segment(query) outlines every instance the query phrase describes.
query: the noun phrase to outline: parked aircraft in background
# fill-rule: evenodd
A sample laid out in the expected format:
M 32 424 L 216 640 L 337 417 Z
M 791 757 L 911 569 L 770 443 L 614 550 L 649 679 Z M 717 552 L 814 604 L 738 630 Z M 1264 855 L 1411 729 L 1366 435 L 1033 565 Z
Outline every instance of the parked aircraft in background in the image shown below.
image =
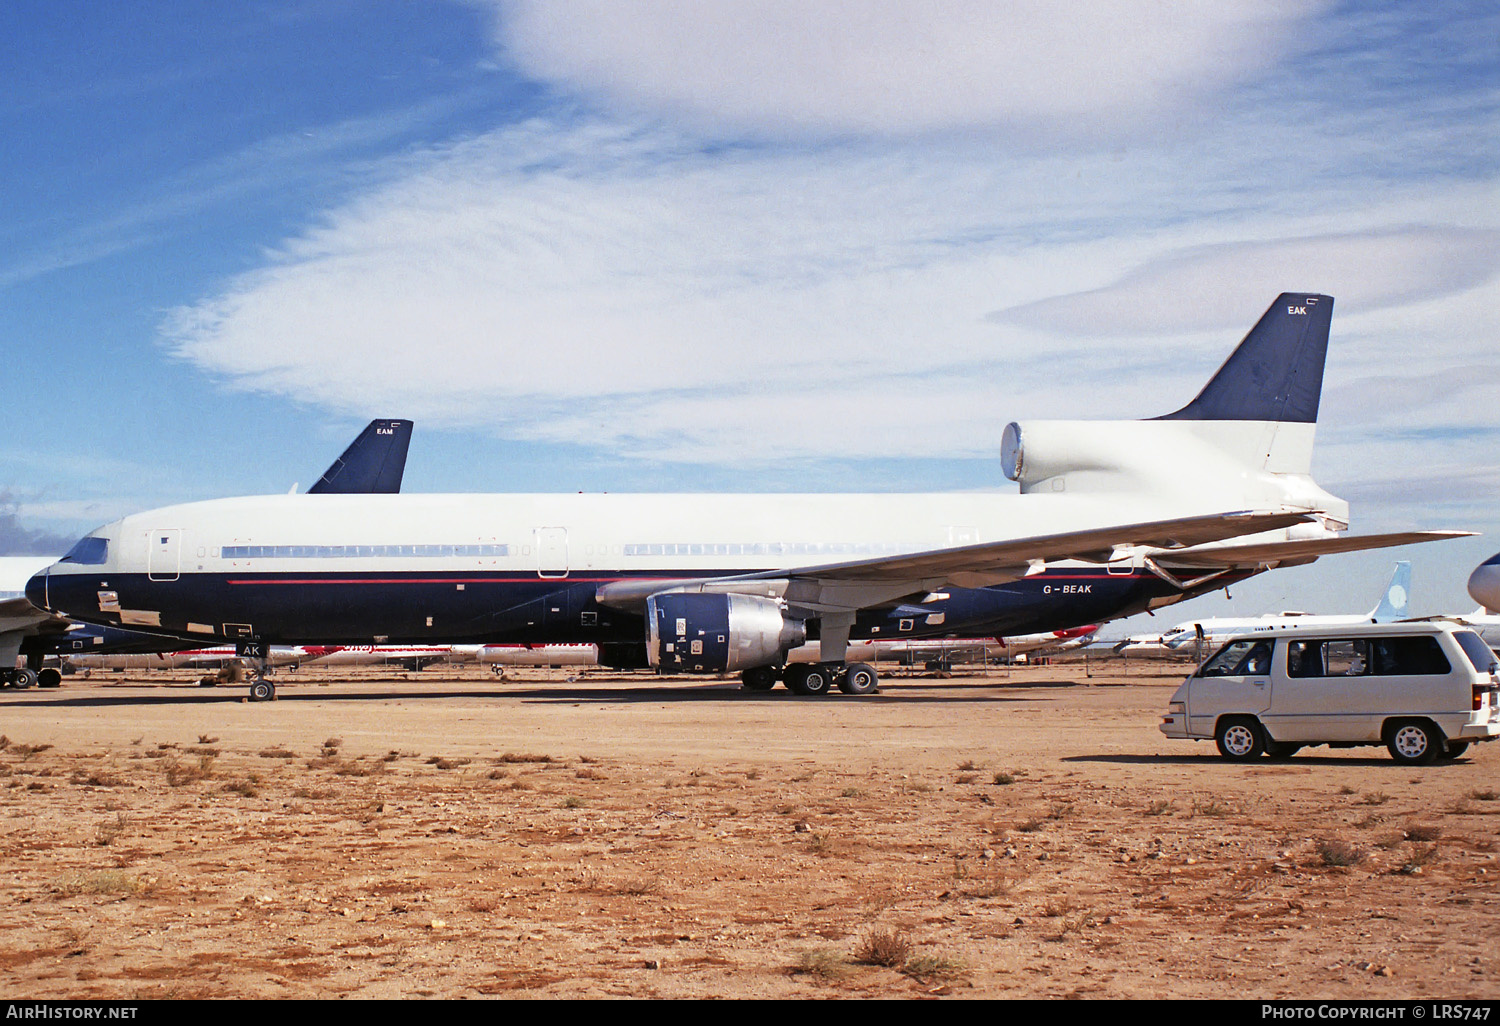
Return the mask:
M 1500 615 L 1490 613 L 1484 606 L 1480 606 L 1470 613 L 1462 614 L 1450 614 L 1440 617 L 1431 617 L 1423 619 L 1448 619 L 1469 626 L 1493 649 L 1500 651 Z
M 1171 414 L 1145 421 L 1012 423 L 1002 437 L 1002 468 L 1022 494 L 487 495 L 313 494 L 224 499 L 169 507 L 120 519 L 89 534 L 26 590 L 36 605 L 95 623 L 146 628 L 206 642 L 230 641 L 250 656 L 275 643 L 328 644 L 595 643 L 607 664 L 648 664 L 667 672 L 742 672 L 748 688 L 771 688 L 780 678 L 797 693 L 871 692 L 878 678 L 869 664 L 846 662 L 850 639 L 1011 635 L 1100 622 L 1180 601 L 1277 566 L 1306 563 L 1321 555 L 1459 536 L 1463 531 L 1347 536 L 1348 506 L 1310 478 L 1311 456 L 1333 300 L 1318 294 L 1281 295 L 1192 402 Z M 787 664 L 787 654 L 810 639 L 819 643 L 819 663 Z M 252 682 L 253 699 L 274 697 L 272 684 Z
M 59 672 L 41 666 L 47 656 L 164 653 L 182 650 L 183 638 L 124 628 L 118 624 L 90 628 L 39 608 L 25 598 L 26 581 L 56 561 L 56 557 L 0 557 L 0 686 L 28 687 L 38 683 L 52 687 L 61 682 Z M 413 426 L 410 420 L 378 419 L 371 422 L 309 490 L 310 494 L 390 493 L 399 491 Z M 22 655 L 27 665 L 18 668 L 15 664 Z
M 1097 624 L 1036 634 L 997 638 L 857 639 L 849 641 L 848 656 L 863 662 L 896 662 L 902 665 L 945 665 L 965 661 L 1057 653 L 1080 647 L 1098 629 Z M 477 662 L 501 666 L 546 666 L 597 665 L 599 661 L 598 645 L 488 645 L 479 647 Z M 788 652 L 786 663 L 817 663 L 821 656 L 818 643 L 808 643 Z M 457 650 L 471 646 L 452 646 Z
M 1115 653 L 1128 657 L 1200 660 L 1232 637 L 1290 627 L 1318 627 L 1390 622 L 1408 617 L 1411 571 L 1410 561 L 1399 561 L 1385 590 L 1376 606 L 1365 614 L 1316 615 L 1298 611 L 1262 614 L 1256 617 L 1214 617 L 1185 621 L 1157 635 L 1136 635 L 1115 646 Z
M 305 665 L 324 667 L 337 667 L 398 665 L 410 670 L 419 670 L 436 663 L 475 663 L 481 646 L 477 645 L 378 645 L 328 646 L 310 645 L 303 647 L 309 658 L 304 661 Z
M 157 652 L 84 652 L 77 654 L 67 653 L 59 656 L 59 661 L 63 668 L 70 671 L 87 670 L 124 670 L 217 669 L 242 661 L 232 645 L 224 645 L 206 648 Z M 308 652 L 300 646 L 272 646 L 266 660 L 268 667 L 281 667 L 298 665 L 309 661 Z
M 1064 652 L 1081 646 L 1100 628 L 1091 625 L 1023 635 L 982 638 L 871 639 L 853 640 L 849 643 L 849 655 L 863 661 L 893 661 L 905 666 L 926 665 L 936 668 L 966 661 L 980 661 Z M 788 663 L 820 661 L 820 653 L 818 643 L 808 643 L 788 653 Z
M 18 668 L 17 663 L 24 644 L 29 643 L 28 648 L 37 647 L 41 638 L 60 634 L 72 626 L 67 619 L 34 605 L 25 595 L 26 584 L 35 574 L 44 570 L 56 560 L 50 556 L 0 556 L 0 687 L 30 687 L 40 683 L 53 687 L 57 682 L 54 674 L 41 675 L 40 656 L 32 663 L 29 651 L 27 665 Z
M 1468 590 L 1472 598 L 1479 603 L 1482 609 L 1491 613 L 1500 614 L 1500 552 L 1485 561 L 1473 571 L 1468 581 Z

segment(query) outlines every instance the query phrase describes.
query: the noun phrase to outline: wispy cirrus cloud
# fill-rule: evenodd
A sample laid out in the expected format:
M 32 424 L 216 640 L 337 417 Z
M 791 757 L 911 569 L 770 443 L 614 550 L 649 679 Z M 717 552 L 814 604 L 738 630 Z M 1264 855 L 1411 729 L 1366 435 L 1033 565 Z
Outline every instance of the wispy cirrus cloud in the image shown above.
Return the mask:
M 1500 275 L 1500 230 L 1449 226 L 1404 226 L 1349 233 L 1335 233 L 1300 238 L 1241 241 L 1176 249 L 1139 264 L 1107 287 L 1056 296 L 994 312 L 995 321 L 1066 333 L 1099 336 L 1199 331 L 1216 327 L 1243 309 L 1245 295 L 1273 296 L 1282 291 L 1313 291 L 1334 294 L 1342 312 L 1363 312 L 1439 299 L 1482 285 Z

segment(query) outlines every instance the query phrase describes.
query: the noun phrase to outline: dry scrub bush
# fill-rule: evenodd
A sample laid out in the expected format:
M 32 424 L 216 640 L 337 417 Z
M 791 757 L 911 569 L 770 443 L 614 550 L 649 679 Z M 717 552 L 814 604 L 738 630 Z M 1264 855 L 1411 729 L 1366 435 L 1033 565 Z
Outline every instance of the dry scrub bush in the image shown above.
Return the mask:
M 871 932 L 864 937 L 854 951 L 853 958 L 857 963 L 894 968 L 901 968 L 910 959 L 913 947 L 910 937 L 904 932 L 891 929 L 884 929 Z
M 1334 838 L 1326 838 L 1317 840 L 1316 849 L 1323 865 L 1333 867 L 1349 867 L 1359 864 L 1367 857 L 1368 853 L 1364 848 L 1342 839 Z

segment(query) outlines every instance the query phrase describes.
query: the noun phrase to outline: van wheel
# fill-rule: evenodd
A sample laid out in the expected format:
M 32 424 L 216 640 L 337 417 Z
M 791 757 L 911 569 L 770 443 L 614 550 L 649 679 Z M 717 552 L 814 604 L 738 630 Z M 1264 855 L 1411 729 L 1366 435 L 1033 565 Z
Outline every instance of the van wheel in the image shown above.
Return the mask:
M 1424 765 L 1432 763 L 1444 748 L 1444 741 L 1439 732 L 1429 723 L 1418 721 L 1409 721 L 1395 724 L 1388 734 L 1387 745 L 1392 758 L 1399 763 L 1414 765 Z
M 1443 761 L 1449 761 L 1458 758 L 1468 749 L 1470 742 L 1464 741 L 1453 741 L 1449 740 L 1446 745 L 1446 750 L 1436 758 Z
M 1220 722 L 1215 736 L 1216 744 L 1220 753 L 1224 758 L 1234 761 L 1249 761 L 1258 758 L 1265 749 L 1265 744 L 1260 726 L 1256 720 L 1248 717 L 1226 718 Z

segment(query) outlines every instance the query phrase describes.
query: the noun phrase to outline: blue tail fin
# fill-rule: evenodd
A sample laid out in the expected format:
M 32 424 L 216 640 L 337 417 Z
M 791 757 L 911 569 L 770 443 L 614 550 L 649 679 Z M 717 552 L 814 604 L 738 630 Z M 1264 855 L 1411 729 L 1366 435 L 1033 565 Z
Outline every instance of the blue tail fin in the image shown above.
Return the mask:
M 1407 618 L 1411 571 L 1410 561 L 1399 561 L 1385 593 L 1380 602 L 1370 615 L 1375 622 L 1380 623 L 1398 620 Z
M 375 420 L 370 423 L 356 439 L 309 490 L 309 494 L 396 493 L 400 491 L 413 423 L 408 420 Z
M 1155 420 L 1224 420 L 1316 423 L 1334 299 L 1330 296 L 1304 293 L 1283 293 L 1269 308 L 1196 398 L 1182 409 Z

